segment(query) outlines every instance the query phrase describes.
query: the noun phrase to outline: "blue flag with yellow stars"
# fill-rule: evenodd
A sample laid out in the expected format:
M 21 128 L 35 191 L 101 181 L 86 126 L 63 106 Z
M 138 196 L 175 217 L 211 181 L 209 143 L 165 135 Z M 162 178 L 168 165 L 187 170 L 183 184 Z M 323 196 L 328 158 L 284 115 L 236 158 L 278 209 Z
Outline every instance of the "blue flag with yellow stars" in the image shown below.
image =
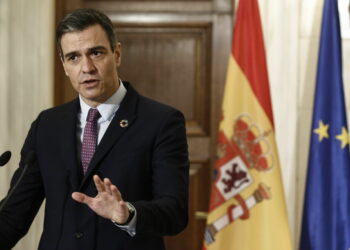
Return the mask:
M 313 117 L 310 146 L 308 168 L 300 245 L 300 250 L 350 250 L 350 171 L 349 142 L 343 89 L 342 72 L 341 41 L 337 0 L 324 0 L 324 4 L 322 26 L 319 53 Z

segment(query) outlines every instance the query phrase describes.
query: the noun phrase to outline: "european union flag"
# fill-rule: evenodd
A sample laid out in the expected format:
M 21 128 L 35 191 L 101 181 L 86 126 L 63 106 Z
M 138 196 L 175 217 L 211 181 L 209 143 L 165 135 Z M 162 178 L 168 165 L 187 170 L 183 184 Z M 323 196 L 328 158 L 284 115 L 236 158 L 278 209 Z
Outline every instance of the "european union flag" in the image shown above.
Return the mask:
M 305 250 L 350 250 L 350 172 L 349 141 L 343 90 L 342 73 L 341 40 L 337 0 L 324 0 L 323 16 L 318 65 L 313 118 L 311 134 L 311 139 L 303 218 L 300 249 Z

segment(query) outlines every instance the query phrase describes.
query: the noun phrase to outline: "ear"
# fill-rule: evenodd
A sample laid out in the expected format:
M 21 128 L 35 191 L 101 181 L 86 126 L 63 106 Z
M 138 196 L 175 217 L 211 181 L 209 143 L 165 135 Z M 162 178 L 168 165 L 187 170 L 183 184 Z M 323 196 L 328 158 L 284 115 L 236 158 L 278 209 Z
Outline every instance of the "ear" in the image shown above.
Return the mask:
M 122 46 L 120 42 L 119 41 L 116 45 L 116 47 L 114 53 L 115 58 L 117 67 L 119 67 L 121 64 L 122 47 Z

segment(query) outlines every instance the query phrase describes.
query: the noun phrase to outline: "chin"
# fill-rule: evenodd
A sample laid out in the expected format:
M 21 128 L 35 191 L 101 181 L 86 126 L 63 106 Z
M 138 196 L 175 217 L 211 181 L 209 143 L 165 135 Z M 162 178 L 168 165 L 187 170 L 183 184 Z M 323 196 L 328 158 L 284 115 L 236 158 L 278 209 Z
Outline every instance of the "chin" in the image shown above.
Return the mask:
M 100 99 L 100 95 L 84 94 L 79 94 L 86 100 L 96 102 Z

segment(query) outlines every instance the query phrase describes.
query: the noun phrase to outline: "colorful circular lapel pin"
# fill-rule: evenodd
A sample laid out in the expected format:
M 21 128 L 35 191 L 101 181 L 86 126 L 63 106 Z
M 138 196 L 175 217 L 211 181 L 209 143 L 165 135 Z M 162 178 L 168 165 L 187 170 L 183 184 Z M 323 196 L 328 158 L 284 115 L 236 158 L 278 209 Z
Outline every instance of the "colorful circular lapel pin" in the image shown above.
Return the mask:
M 124 119 L 120 121 L 120 125 L 123 129 L 124 128 L 128 126 L 128 120 Z

